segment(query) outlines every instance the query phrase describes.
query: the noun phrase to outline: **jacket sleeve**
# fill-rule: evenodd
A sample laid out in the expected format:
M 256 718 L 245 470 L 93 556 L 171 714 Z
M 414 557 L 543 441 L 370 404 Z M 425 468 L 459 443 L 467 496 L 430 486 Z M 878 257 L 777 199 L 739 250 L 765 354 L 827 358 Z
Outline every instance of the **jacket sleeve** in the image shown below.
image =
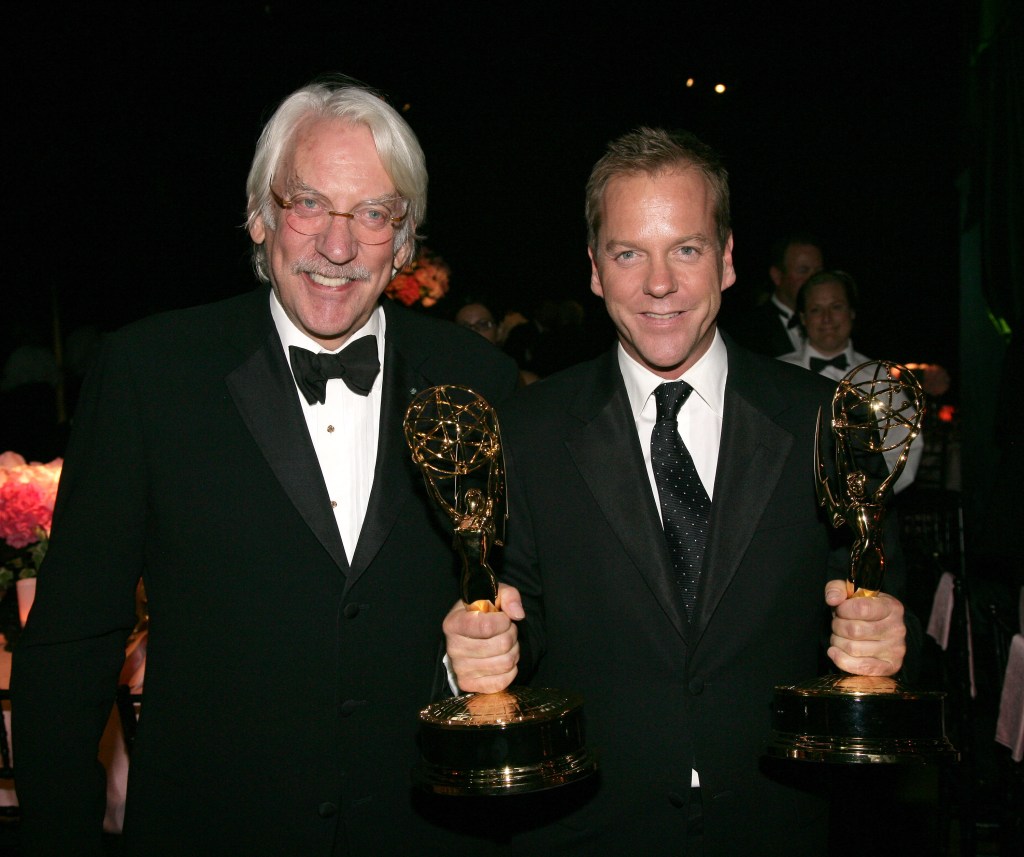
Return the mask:
M 38 855 L 101 854 L 101 832 L 105 801 L 105 774 L 97 759 L 97 746 L 112 708 L 118 676 L 124 662 L 124 644 L 135 622 L 134 592 L 142 569 L 142 540 L 145 529 L 146 482 L 134 383 L 127 358 L 114 346 L 107 345 L 83 392 L 60 481 L 49 550 L 39 574 L 33 611 L 14 653 L 12 675 L 12 736 L 14 745 L 16 787 L 22 815 L 21 835 L 25 852 Z

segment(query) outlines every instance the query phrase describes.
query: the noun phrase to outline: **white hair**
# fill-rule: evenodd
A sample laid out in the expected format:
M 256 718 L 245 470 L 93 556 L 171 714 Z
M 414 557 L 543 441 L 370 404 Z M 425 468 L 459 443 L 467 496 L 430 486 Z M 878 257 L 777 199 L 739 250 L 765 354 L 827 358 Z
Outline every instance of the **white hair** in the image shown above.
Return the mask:
M 411 127 L 378 93 L 346 79 L 341 83 L 312 83 L 289 95 L 279 106 L 264 128 L 258 141 L 246 184 L 247 202 L 246 228 L 251 229 L 258 217 L 262 217 L 265 227 L 276 229 L 276 204 L 270 195 L 270 187 L 283 157 L 288 151 L 297 130 L 307 119 L 333 118 L 367 126 L 371 132 L 381 162 L 397 191 L 407 202 L 407 216 L 394 235 L 393 250 L 396 255 L 404 247 L 408 247 L 410 259 L 414 257 L 417 227 L 423 222 L 426 208 L 427 176 L 424 154 Z M 260 280 L 269 281 L 265 244 L 253 244 L 253 265 Z

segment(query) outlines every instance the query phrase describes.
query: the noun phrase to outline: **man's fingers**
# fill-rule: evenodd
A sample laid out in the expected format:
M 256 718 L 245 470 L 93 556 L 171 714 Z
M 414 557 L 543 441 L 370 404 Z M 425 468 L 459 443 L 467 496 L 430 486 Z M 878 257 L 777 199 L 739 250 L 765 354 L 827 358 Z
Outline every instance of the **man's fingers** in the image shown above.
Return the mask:
M 459 688 L 464 691 L 491 693 L 502 690 L 510 684 L 518 672 L 519 646 L 516 642 L 510 650 L 500 655 L 485 658 L 477 657 L 451 656 L 451 666 Z
M 450 610 L 443 623 L 443 629 L 446 635 L 450 636 L 454 635 L 479 639 L 485 639 L 506 633 L 512 625 L 511 618 L 505 612 L 484 612 L 467 610 L 464 604 L 460 601 Z
M 847 595 L 847 585 L 845 581 L 841 580 L 834 580 L 827 583 L 825 589 L 825 599 L 827 604 L 832 607 L 835 607 L 846 599 Z
M 519 591 L 514 587 L 499 582 L 497 601 L 498 607 L 513 620 L 518 621 L 525 618 L 525 611 L 522 604 L 522 600 Z
M 890 660 L 873 657 L 857 657 L 848 653 L 838 646 L 830 646 L 827 652 L 829 657 L 837 667 L 845 672 L 856 675 L 885 676 L 891 676 L 897 672 L 902 662 L 902 657 L 898 664 Z

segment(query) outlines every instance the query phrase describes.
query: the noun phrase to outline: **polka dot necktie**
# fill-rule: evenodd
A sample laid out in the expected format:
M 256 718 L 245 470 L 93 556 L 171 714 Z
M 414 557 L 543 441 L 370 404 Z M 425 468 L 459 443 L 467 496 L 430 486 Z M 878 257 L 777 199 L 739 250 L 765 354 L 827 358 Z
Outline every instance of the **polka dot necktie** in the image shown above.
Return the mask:
M 651 441 L 651 460 L 659 495 L 665 534 L 674 568 L 676 584 L 688 618 L 691 619 L 696 601 L 698 580 L 706 544 L 711 501 L 701 481 L 691 456 L 678 432 L 677 415 L 693 388 L 684 381 L 660 384 L 656 390 L 657 418 Z

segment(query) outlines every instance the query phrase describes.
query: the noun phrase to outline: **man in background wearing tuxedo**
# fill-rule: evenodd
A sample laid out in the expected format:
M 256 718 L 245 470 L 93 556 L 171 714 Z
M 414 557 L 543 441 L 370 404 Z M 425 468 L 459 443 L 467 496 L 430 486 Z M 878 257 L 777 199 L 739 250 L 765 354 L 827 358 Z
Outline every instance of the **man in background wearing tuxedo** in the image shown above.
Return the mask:
M 733 309 L 723 320 L 723 328 L 740 344 L 757 353 L 774 358 L 800 348 L 803 342 L 803 332 L 795 311 L 797 296 L 802 286 L 810 276 L 823 268 L 823 254 L 818 240 L 809 234 L 793 233 L 777 241 L 773 247 L 769 276 L 773 287 L 771 295 L 764 301 L 741 310 Z

